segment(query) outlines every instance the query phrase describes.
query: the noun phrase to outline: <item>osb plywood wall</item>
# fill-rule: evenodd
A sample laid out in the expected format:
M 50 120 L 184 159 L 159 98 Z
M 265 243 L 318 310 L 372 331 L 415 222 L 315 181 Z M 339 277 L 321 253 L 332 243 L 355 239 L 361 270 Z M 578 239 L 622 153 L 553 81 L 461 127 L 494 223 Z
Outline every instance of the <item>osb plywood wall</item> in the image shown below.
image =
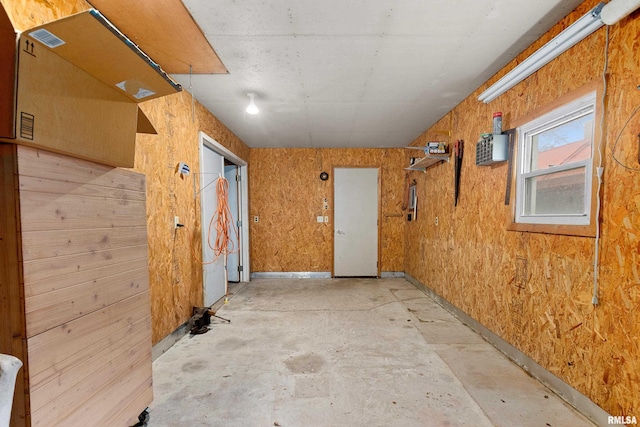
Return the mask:
M 333 167 L 380 167 L 381 188 L 380 247 L 380 271 L 402 271 L 404 246 L 403 233 L 404 225 L 402 208 L 404 177 L 404 154 L 402 149 L 251 149 L 249 176 L 250 182 L 251 249 L 252 271 L 259 272 L 332 272 L 333 234 L 332 212 L 333 194 Z M 330 223 L 318 223 L 315 218 L 326 215 L 330 217 Z M 318 177 L 322 171 L 329 172 L 330 179 L 324 182 Z M 324 198 L 329 202 L 328 210 L 324 210 Z M 259 222 L 252 221 L 256 215 Z
M 21 32 L 33 27 L 41 25 L 54 20 L 90 9 L 91 7 L 86 1 L 82 0 L 49 1 L 47 0 L 0 0 L 13 24 L 15 29 Z
M 440 130 L 452 128 L 451 142 L 460 139 L 466 141 L 459 206 L 454 207 L 453 191 L 454 179 L 453 161 L 432 167 L 425 172 L 411 172 L 418 185 L 418 221 L 406 224 L 407 251 L 405 257 L 406 272 L 473 317 L 614 415 L 637 415 L 640 408 L 640 260 L 638 254 L 640 239 L 640 166 L 637 159 L 640 115 L 632 115 L 640 103 L 639 83 L 640 57 L 636 54 L 640 40 L 640 13 L 635 13 L 610 29 L 607 105 L 605 116 L 605 143 L 599 305 L 591 305 L 595 248 L 595 238 L 506 231 L 507 208 L 504 204 L 507 174 L 506 163 L 490 167 L 475 167 L 475 147 L 481 133 L 490 131 L 493 111 L 504 112 L 504 129 L 508 129 L 522 117 L 601 77 L 604 65 L 605 29 L 599 31 L 504 95 L 487 105 L 477 101 L 478 94 L 514 66 L 513 62 L 416 140 L 413 145 L 424 145 L 426 141 L 442 139 Z M 519 62 L 595 5 L 596 1 L 587 1 L 519 57 Z M 634 170 L 627 170 L 613 159 L 613 149 L 619 134 L 614 156 Z
M 153 329 L 153 343 L 157 342 L 169 334 L 191 317 L 193 306 L 202 306 L 201 223 L 200 198 L 196 190 L 200 188 L 199 131 L 203 132 L 244 160 L 249 160 L 249 148 L 186 92 L 142 103 L 141 107 L 155 127 L 159 135 L 148 135 L 138 134 L 136 141 L 136 162 L 135 169 L 147 175 L 147 207 L 148 221 L 150 286 Z M 189 164 L 191 174 L 184 177 L 176 172 L 179 161 Z M 174 216 L 176 215 L 185 228 L 174 229 Z
M 174 330 L 190 317 L 192 307 L 202 305 L 202 282 L 201 267 L 191 259 L 191 243 L 195 253 L 199 254 L 201 249 L 198 238 L 200 219 L 198 198 L 194 197 L 193 181 L 198 178 L 198 139 L 197 128 L 188 112 L 191 108 L 191 97 L 182 93 L 144 103 L 140 106 L 158 131 L 157 135 L 139 135 L 136 139 L 136 150 L 135 169 L 147 175 L 147 222 L 149 241 L 149 272 L 153 333 L 153 343 L 159 341 Z M 178 162 L 186 162 L 193 171 L 191 175 L 184 177 L 177 172 Z M 174 216 L 188 228 L 174 229 Z
M 203 131 L 243 159 L 249 160 L 249 148 L 186 92 L 181 93 L 139 104 L 157 130 L 158 135 L 147 135 L 139 134 L 136 140 L 136 164 L 134 169 L 147 175 L 147 202 L 149 257 L 149 280 L 152 314 L 152 332 L 154 344 L 169 334 L 191 317 L 192 307 L 202 305 L 202 277 L 201 268 L 191 253 L 201 254 L 199 200 L 194 195 L 194 188 L 198 188 L 199 171 L 198 132 Z M 88 9 L 90 5 L 86 1 L 1 0 L 16 29 L 20 31 Z M 193 174 L 183 179 L 175 172 L 178 162 L 187 162 Z M 173 225 L 176 214 L 187 227 L 175 231 Z

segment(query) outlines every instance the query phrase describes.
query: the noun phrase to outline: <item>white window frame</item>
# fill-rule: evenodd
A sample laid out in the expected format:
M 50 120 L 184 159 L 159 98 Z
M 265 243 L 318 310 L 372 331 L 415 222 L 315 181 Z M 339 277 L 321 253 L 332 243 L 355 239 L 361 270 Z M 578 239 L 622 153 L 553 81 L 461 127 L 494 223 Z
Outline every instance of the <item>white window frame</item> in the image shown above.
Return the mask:
M 515 223 L 532 224 L 582 226 L 590 226 L 592 213 L 593 169 L 593 164 L 595 145 L 595 139 L 597 92 L 593 91 L 569 102 L 530 121 L 518 128 L 518 151 L 516 175 Z M 532 137 L 552 127 L 569 122 L 587 114 L 593 114 L 591 155 L 588 159 L 542 169 L 530 171 L 532 152 Z M 584 209 L 582 214 L 543 214 L 525 215 L 525 209 L 526 200 L 525 193 L 526 179 L 579 168 L 585 168 Z

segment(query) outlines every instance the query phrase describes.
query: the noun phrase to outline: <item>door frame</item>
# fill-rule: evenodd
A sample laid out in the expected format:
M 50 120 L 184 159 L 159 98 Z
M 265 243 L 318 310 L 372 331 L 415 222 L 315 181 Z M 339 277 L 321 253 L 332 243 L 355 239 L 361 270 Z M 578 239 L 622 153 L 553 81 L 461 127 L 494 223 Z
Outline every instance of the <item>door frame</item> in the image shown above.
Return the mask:
M 224 157 L 208 146 L 202 145 L 200 169 L 197 175 L 199 179 L 198 183 L 200 206 L 202 250 L 202 258 L 204 262 L 201 266 L 202 270 L 203 306 L 210 307 L 223 297 L 227 296 L 228 289 L 226 258 L 222 257 L 214 259 L 210 239 L 217 237 L 209 235 L 209 229 L 207 225 L 213 218 L 217 209 L 216 186 L 217 179 L 223 174 Z M 193 179 L 194 185 L 197 179 Z
M 199 149 L 200 163 L 202 166 L 203 160 L 203 146 L 206 146 L 238 166 L 238 173 L 241 178 L 239 204 L 240 213 L 239 217 L 242 225 L 239 229 L 241 250 L 240 253 L 240 264 L 244 267 L 240 274 L 240 282 L 250 282 L 250 262 L 249 239 L 248 178 L 248 163 L 243 159 L 219 143 L 214 139 L 201 131 L 199 133 Z M 206 234 L 204 229 L 205 225 L 202 223 L 202 244 L 206 245 Z
M 332 232 L 331 237 L 331 277 L 335 277 L 335 169 L 343 169 L 347 168 L 356 169 L 378 169 L 377 195 L 378 209 L 377 232 L 377 277 L 381 277 L 381 232 L 382 204 L 381 191 L 382 169 L 380 165 L 335 165 L 332 167 L 331 186 L 331 199 L 332 201 L 330 210 L 331 214 Z

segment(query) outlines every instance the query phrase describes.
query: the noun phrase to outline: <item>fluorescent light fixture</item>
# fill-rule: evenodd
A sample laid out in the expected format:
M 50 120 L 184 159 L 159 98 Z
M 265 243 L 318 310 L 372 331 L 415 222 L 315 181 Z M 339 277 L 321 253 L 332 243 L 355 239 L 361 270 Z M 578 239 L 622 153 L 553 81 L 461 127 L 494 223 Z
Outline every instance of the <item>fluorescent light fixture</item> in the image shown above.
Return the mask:
M 250 97 L 250 102 L 246 109 L 246 113 L 254 115 L 259 113 L 259 109 L 255 103 L 255 93 L 248 93 L 249 99 Z
M 606 4 L 602 2 L 589 12 L 571 25 L 513 69 L 481 94 L 477 100 L 487 103 L 493 100 L 535 72 L 567 50 L 591 34 L 604 25 L 600 17 L 603 8 Z

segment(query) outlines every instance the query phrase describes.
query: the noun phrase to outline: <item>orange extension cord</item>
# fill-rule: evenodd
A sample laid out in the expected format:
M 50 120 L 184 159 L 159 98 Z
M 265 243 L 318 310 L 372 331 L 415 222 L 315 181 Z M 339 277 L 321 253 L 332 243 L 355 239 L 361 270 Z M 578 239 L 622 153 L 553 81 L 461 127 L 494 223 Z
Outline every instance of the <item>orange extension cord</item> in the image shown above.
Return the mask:
M 221 176 L 216 181 L 217 208 L 208 225 L 207 238 L 207 245 L 213 250 L 214 258 L 209 261 L 202 260 L 196 254 L 193 247 L 192 239 L 189 239 L 193 259 L 203 265 L 213 264 L 222 255 L 226 256 L 232 253 L 239 252 L 239 247 L 231 237 L 235 235 L 237 242 L 239 239 L 238 229 L 233 225 L 233 219 L 228 202 L 228 180 Z M 212 245 L 212 230 L 216 230 L 216 238 Z M 191 231 L 188 227 L 184 226 L 187 230 L 189 235 L 191 235 Z M 230 234 L 232 229 L 235 234 Z
M 237 252 L 239 249 L 232 238 L 231 229 L 235 233 L 236 241 L 239 239 L 238 231 L 233 224 L 233 219 L 228 202 L 228 180 L 220 175 L 216 184 L 217 204 L 217 208 L 215 213 L 212 217 L 209 224 L 207 241 L 209 246 L 213 251 L 216 259 L 221 255 L 226 255 Z M 215 243 L 211 245 L 211 231 L 213 223 L 215 223 L 216 236 Z

